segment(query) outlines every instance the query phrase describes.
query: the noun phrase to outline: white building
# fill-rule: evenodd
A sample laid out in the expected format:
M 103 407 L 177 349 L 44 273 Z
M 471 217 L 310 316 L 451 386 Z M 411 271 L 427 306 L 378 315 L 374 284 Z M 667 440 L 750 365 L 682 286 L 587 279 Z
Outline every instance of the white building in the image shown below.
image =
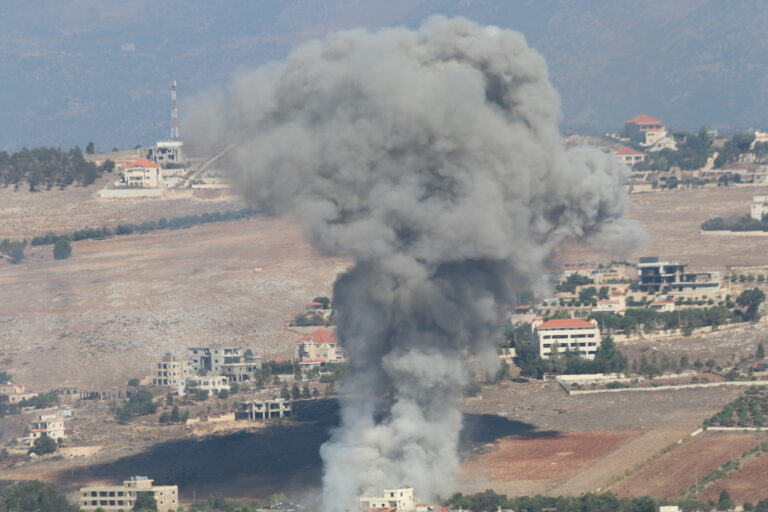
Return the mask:
M 207 391 L 210 395 L 217 394 L 223 390 L 228 390 L 230 389 L 228 377 L 223 376 L 213 375 L 211 376 L 200 376 L 192 377 L 179 381 L 178 388 L 178 395 L 183 396 L 193 388 L 203 391 Z
M 361 510 L 380 509 L 395 509 L 399 512 L 406 511 L 415 511 L 416 505 L 412 487 L 402 487 L 404 488 L 384 489 L 384 497 L 363 497 L 359 498 L 359 506 Z
M 675 310 L 675 301 L 654 301 L 649 304 L 649 308 L 661 312 L 669 312 Z
M 758 221 L 762 220 L 764 215 L 768 212 L 768 195 L 758 195 L 753 197 L 750 214 L 752 219 L 758 220 Z
M 623 146 L 615 151 L 615 154 L 619 163 L 625 164 L 631 166 L 644 161 L 645 155 L 641 152 L 629 147 Z
M 179 141 L 158 141 L 154 147 L 142 148 L 144 152 L 146 159 L 158 164 L 164 168 L 170 165 L 172 167 L 181 167 L 184 165 L 183 142 Z
M 534 339 L 537 344 L 540 356 L 545 359 L 551 358 L 554 353 L 562 354 L 567 351 L 581 353 L 581 356 L 587 359 L 593 359 L 600 342 L 600 333 L 596 320 L 587 321 L 575 319 L 556 319 L 545 322 L 539 319 L 532 324 Z
M 161 169 L 160 165 L 153 162 L 147 159 L 141 158 L 126 166 L 123 172 L 124 180 L 124 185 L 128 187 L 141 188 L 159 188 L 161 179 L 160 171 Z

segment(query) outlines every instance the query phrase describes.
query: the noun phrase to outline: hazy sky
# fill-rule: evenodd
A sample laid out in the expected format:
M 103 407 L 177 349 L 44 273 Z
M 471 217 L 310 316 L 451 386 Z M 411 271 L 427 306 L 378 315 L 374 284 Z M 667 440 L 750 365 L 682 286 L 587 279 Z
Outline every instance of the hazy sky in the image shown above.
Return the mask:
M 508 1 L 482 0 L 245 0 L 125 1 L 111 0 L 33 0 L 5 5 L 0 16 L 0 74 L 3 78 L 3 93 L 0 97 L 0 148 L 43 145 L 84 145 L 92 139 L 100 150 L 148 143 L 168 137 L 170 118 L 168 82 L 177 79 L 181 100 L 197 91 L 231 82 L 232 76 L 274 59 L 280 59 L 296 44 L 334 30 L 362 26 L 370 28 L 400 24 L 415 26 L 431 14 L 461 15 L 480 22 L 520 30 L 547 59 L 552 81 L 563 96 L 563 128 L 596 132 L 619 127 L 623 120 L 641 112 L 653 115 L 680 129 L 706 124 L 733 127 L 766 127 L 768 67 L 768 2 L 687 0 L 645 4 L 628 0 L 530 0 Z

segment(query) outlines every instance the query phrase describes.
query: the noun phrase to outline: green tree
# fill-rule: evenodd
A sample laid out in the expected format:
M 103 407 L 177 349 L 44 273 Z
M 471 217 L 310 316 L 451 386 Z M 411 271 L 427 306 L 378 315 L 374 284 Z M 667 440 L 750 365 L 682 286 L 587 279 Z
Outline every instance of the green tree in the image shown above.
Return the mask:
M 765 356 L 765 351 L 764 346 L 762 342 L 759 342 L 757 346 L 757 351 L 756 349 L 755 357 L 758 359 L 763 359 Z
M 137 492 L 135 501 L 132 510 L 138 512 L 157 512 L 157 503 L 155 498 L 152 492 L 146 491 L 141 492 Z
M 218 398 L 221 399 L 227 399 L 229 396 L 229 391 L 225 389 L 221 389 L 218 393 Z
M 38 481 L 15 482 L 4 489 L 2 499 L 0 499 L 0 509 L 8 511 L 21 512 L 75 512 L 79 509 L 67 501 L 65 496 L 52 485 Z
M 731 499 L 730 495 L 726 489 L 722 489 L 720 493 L 717 506 L 717 510 L 722 511 L 732 510 L 735 506 Z
M 33 446 L 30 448 L 29 453 L 32 453 L 36 455 L 42 455 L 50 453 L 54 453 L 58 448 L 58 443 L 52 438 L 44 435 L 35 439 Z
M 102 165 L 102 171 L 108 172 L 112 172 L 114 170 L 115 166 L 115 162 L 109 159 L 106 159 Z
M 758 310 L 760 305 L 765 298 L 765 293 L 756 288 L 742 291 L 735 303 L 742 308 L 742 318 L 746 321 L 756 322 L 760 317 Z
M 670 189 L 676 189 L 678 186 L 679 182 L 677 177 L 673 176 L 672 176 L 667 179 L 667 188 Z
M 755 512 L 768 512 L 768 498 L 760 500 L 756 503 L 755 508 L 754 507 Z
M 140 380 L 136 378 L 133 378 L 128 381 L 128 385 L 132 387 L 138 387 L 140 384 Z
M 180 422 L 180 411 L 178 407 L 179 406 L 174 406 L 171 412 L 170 417 L 170 421 L 176 423 Z
M 709 372 L 713 371 L 717 363 L 716 362 L 714 359 L 708 359 L 705 363 Z
M 322 296 L 318 296 L 320 297 L 315 297 L 312 302 L 316 302 L 322 304 L 323 309 L 328 309 L 330 305 L 330 300 L 328 297 Z
M 91 141 L 92 142 L 88 142 L 86 146 L 86 154 L 87 154 L 91 155 L 95 153 L 95 144 Z
M 293 400 L 297 400 L 301 398 L 301 391 L 298 385 L 296 384 L 295 383 L 291 390 L 291 396 Z
M 72 250 L 69 241 L 62 237 L 57 240 L 54 245 L 53 252 L 53 257 L 57 260 L 66 259 L 70 257 Z

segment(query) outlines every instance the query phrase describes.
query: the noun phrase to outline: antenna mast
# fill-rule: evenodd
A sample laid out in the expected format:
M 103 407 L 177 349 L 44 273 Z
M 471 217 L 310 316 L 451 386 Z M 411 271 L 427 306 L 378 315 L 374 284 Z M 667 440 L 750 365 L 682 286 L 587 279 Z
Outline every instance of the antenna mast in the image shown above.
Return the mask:
M 179 138 L 178 113 L 176 99 L 177 99 L 176 92 L 176 81 L 172 80 L 170 85 L 171 89 L 171 140 L 178 142 Z

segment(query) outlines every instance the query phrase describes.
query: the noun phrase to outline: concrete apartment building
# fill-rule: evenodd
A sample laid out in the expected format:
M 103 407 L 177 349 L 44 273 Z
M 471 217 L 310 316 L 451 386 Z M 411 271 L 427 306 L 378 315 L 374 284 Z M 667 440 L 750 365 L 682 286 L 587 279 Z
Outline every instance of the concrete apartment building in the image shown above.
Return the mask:
M 197 376 L 184 379 L 180 381 L 177 386 L 177 391 L 180 396 L 184 396 L 192 388 L 198 389 L 202 391 L 206 391 L 211 395 L 216 394 L 223 390 L 229 390 L 230 388 L 228 378 L 220 375 L 212 375 L 210 376 Z
M 124 186 L 135 188 L 159 188 L 161 179 L 160 170 L 161 166 L 147 159 L 141 158 L 126 166 L 123 172 L 124 180 Z
M 416 511 L 416 504 L 414 498 L 414 493 L 412 487 L 405 487 L 401 488 L 385 489 L 382 497 L 363 497 L 359 498 L 359 508 L 362 510 L 385 509 L 393 510 L 399 512 L 412 511 Z
M 643 292 L 661 292 L 690 294 L 695 293 L 713 295 L 719 293 L 721 281 L 719 272 L 686 272 L 686 264 L 682 264 L 662 261 L 656 256 L 650 257 L 641 257 L 638 266 L 638 289 Z
M 319 329 L 303 337 L 296 342 L 296 347 L 295 356 L 299 363 L 305 362 L 338 363 L 345 361 L 345 355 L 335 335 L 331 330 L 325 329 Z
M 246 360 L 240 347 L 225 346 L 218 344 L 214 344 L 207 347 L 193 347 L 187 349 L 192 368 L 197 372 L 209 372 L 227 377 L 230 382 L 247 382 L 256 380 L 257 374 L 261 369 L 263 364 L 262 356 L 255 356 Z
M 124 485 L 84 487 L 80 489 L 79 508 L 83 510 L 90 511 L 100 508 L 106 511 L 131 510 L 135 503 L 137 492 L 151 492 L 157 503 L 158 512 L 165 512 L 178 509 L 179 505 L 178 487 L 174 485 L 162 486 L 153 486 L 153 480 L 145 476 L 135 476 L 123 482 Z
M 578 352 L 586 359 L 593 359 L 600 342 L 600 333 L 596 320 L 587 321 L 576 319 L 556 319 L 545 322 L 538 318 L 532 325 L 534 340 L 537 345 L 540 356 L 545 359 L 551 358 L 554 352 L 561 354 L 567 351 Z
M 27 392 L 24 385 L 9 383 L 4 384 L 0 384 L 0 404 L 16 404 L 24 400 L 34 397 L 37 393 Z
M 45 415 L 37 415 L 34 420 L 29 423 L 29 435 L 21 440 L 23 445 L 30 447 L 34 445 L 35 440 L 41 437 L 49 437 L 57 441 L 63 439 L 67 439 L 64 421 L 62 416 L 58 414 L 49 414 Z
M 183 142 L 179 141 L 158 141 L 155 146 L 145 148 L 141 148 L 145 158 L 164 168 L 171 164 L 174 166 L 184 166 L 185 160 L 183 150 Z
M 156 363 L 153 368 L 152 381 L 152 386 L 162 386 L 174 388 L 178 387 L 180 381 L 194 376 L 195 372 L 193 367 L 191 361 L 177 361 L 172 353 L 166 353 L 160 362 Z
M 239 408 L 235 413 L 235 418 L 253 421 L 262 420 L 277 419 L 291 416 L 292 408 L 291 402 L 283 399 L 275 399 L 262 401 L 256 400 L 240 403 Z

